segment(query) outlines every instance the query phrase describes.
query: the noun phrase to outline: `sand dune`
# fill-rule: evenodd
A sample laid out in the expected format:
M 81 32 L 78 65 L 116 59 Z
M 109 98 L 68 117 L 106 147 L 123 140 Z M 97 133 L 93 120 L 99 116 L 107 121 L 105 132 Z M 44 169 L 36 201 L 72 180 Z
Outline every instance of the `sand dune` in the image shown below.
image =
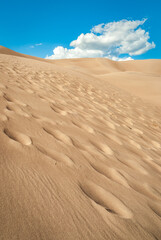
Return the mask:
M 20 54 L 0 46 L 0 167 L 0 239 L 9 240 L 41 240 L 80 240 L 85 239 L 94 240 L 109 239 L 124 240 L 161 239 L 161 107 L 161 60 L 153 60 L 122 62 L 116 62 L 106 59 L 45 60 Z
M 64 65 L 70 69 L 74 69 L 74 71 L 88 75 L 92 76 L 100 80 L 100 84 L 104 87 L 108 86 L 107 82 L 129 93 L 130 94 L 135 95 L 141 98 L 147 102 L 157 105 L 161 106 L 161 60 L 141 60 L 137 61 L 117 62 L 107 59 L 74 59 L 70 60 L 57 60 L 55 64 L 64 66 Z

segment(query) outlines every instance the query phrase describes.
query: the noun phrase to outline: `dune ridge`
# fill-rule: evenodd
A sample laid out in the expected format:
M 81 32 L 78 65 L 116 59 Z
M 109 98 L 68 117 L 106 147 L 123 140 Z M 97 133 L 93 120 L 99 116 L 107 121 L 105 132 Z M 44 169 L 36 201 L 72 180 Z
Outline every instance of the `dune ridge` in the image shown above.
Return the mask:
M 140 240 L 144 239 L 151 240 L 161 239 L 161 108 L 160 104 L 161 96 L 161 60 L 153 60 L 122 62 L 116 62 L 106 59 L 84 59 L 50 60 L 36 58 L 17 53 L 1 46 L 0 51 L 0 162 L 0 240 L 54 240 L 83 240 L 101 240 L 106 239 L 119 240 Z

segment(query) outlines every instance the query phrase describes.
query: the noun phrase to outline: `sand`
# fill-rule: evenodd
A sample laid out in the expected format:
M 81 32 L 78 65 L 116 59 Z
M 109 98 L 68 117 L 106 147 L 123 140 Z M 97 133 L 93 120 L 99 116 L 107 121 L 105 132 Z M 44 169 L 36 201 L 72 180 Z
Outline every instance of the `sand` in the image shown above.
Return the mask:
M 7 240 L 99 240 L 126 240 L 161 239 L 161 101 L 161 60 L 152 60 L 121 62 L 116 62 L 106 59 L 45 60 L 28 56 L 0 47 L 0 186 L 0 240 Z

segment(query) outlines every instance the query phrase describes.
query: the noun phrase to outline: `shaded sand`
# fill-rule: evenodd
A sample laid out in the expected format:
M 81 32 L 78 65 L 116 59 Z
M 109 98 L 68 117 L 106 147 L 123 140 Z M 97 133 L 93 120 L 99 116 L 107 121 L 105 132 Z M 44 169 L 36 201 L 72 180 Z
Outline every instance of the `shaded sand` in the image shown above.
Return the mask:
M 36 58 L 17 53 L 0 46 L 0 186 L 0 239 L 7 240 L 99 240 L 144 240 L 161 240 L 161 104 L 161 60 L 132 61 L 128 62 L 116 62 L 105 59 L 87 59 L 59 60 L 55 61 Z

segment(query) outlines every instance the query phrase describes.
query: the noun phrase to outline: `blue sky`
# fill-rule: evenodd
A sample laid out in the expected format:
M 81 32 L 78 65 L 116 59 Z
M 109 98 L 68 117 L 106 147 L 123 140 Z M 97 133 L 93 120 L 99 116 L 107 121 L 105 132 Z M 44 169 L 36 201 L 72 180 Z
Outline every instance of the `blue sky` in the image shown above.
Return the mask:
M 43 0 L 35 1 L 9 0 L 3 1 L 1 0 L 1 5 L 0 24 L 1 28 L 0 35 L 0 45 L 10 48 L 16 51 L 35 56 L 42 57 L 51 56 L 56 47 L 61 46 L 64 48 L 70 49 L 70 43 L 83 33 L 90 33 L 90 30 L 95 26 L 102 23 L 116 22 L 125 19 L 128 21 L 132 21 L 147 19 L 147 21 L 140 27 L 149 33 L 150 39 L 148 40 L 150 43 L 154 42 L 156 46 L 145 53 L 138 55 L 130 56 L 135 59 L 161 58 L 161 19 L 160 14 L 161 4 L 160 0 L 147 1 L 137 0 L 131 2 L 126 0 L 117 0 L 113 1 L 103 0 L 96 1 L 90 0 L 72 1 L 74 0 L 62 1 Z M 34 45 L 41 43 L 43 45 Z M 121 56 L 127 55 L 123 53 Z

